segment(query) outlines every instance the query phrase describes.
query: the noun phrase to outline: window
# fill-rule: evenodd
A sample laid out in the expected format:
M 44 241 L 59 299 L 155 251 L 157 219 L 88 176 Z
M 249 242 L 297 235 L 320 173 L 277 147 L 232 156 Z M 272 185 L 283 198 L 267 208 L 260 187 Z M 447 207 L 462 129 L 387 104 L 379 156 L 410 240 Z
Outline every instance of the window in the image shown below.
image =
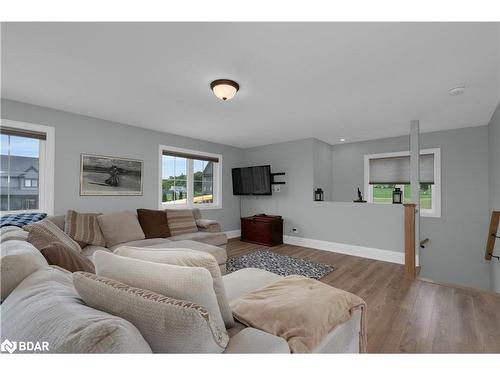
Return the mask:
M 38 179 L 29 178 L 25 178 L 24 181 L 24 187 L 29 188 L 37 188 L 38 186 Z
M 198 207 L 201 208 L 221 208 L 221 170 L 222 156 L 217 154 L 213 154 L 164 146 L 160 146 L 161 184 L 161 198 L 160 205 L 164 207 L 173 206 Z
M 54 129 L 50 127 L 7 120 L 1 120 L 0 143 L 1 168 L 0 173 L 0 206 L 2 212 L 11 213 L 27 211 L 39 211 L 52 214 L 53 210 L 54 136 Z
M 382 204 L 392 204 L 392 193 L 395 188 L 400 188 L 403 192 L 403 199 L 404 203 L 412 203 L 410 179 L 409 152 L 365 155 L 365 187 L 368 202 Z M 427 150 L 421 150 L 420 161 L 420 204 L 421 216 L 434 217 L 441 217 L 440 197 L 441 195 L 440 160 L 440 149 L 429 149 Z

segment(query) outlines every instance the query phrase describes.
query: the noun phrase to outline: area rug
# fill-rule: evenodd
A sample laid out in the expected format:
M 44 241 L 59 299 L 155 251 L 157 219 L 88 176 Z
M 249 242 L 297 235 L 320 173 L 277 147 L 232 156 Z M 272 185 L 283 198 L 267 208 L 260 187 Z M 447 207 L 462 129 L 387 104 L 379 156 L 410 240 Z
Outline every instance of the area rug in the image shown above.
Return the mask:
M 227 272 L 230 273 L 243 268 L 259 268 L 282 276 L 295 275 L 300 275 L 315 279 L 319 279 L 334 271 L 335 267 L 329 265 L 296 258 L 290 256 L 278 254 L 267 250 L 260 250 L 242 256 L 228 259 L 227 264 Z

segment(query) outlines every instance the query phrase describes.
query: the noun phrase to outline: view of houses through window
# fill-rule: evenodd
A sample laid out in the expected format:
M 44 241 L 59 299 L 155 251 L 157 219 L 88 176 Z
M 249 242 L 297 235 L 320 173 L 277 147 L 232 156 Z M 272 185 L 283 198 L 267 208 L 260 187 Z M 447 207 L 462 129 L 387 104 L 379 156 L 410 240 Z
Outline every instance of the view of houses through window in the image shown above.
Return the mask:
M 39 208 L 39 176 L 40 140 L 34 138 L 1 134 L 1 153 L 0 187 L 1 211 L 35 210 Z
M 164 204 L 189 205 L 212 204 L 215 202 L 214 189 L 214 173 L 216 162 L 212 161 L 167 154 L 163 153 L 162 158 L 162 201 Z

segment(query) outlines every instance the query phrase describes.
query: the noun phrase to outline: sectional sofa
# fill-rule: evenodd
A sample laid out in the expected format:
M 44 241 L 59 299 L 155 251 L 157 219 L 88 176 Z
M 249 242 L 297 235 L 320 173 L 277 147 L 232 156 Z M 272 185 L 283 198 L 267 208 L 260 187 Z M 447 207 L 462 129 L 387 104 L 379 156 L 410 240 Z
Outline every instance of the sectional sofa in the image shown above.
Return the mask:
M 75 288 L 74 279 L 71 273 L 56 266 L 50 266 L 38 250 L 26 241 L 10 240 L 2 243 L 1 259 L 2 277 L 1 332 L 2 340 L 49 343 L 49 352 L 54 353 L 149 353 L 156 352 L 134 324 L 123 318 L 92 307 L 86 304 Z M 227 335 L 229 339 L 224 348 L 217 348 L 216 353 L 290 353 L 289 346 L 284 339 L 254 328 L 248 328 L 235 321 L 232 327 L 227 327 Z M 359 353 L 361 314 L 357 310 L 348 321 L 339 325 L 325 337 L 323 341 L 314 349 L 314 353 Z M 259 269 L 248 268 L 222 276 L 223 288 L 227 298 L 228 304 L 245 294 L 281 279 L 281 276 Z M 174 335 L 173 339 L 195 348 L 201 338 L 194 332 L 199 327 L 193 327 L 194 331 L 177 337 L 175 332 L 168 332 L 168 335 Z M 156 329 L 154 323 L 151 329 Z
M 227 255 L 226 251 L 227 237 L 225 233 L 221 231 L 221 226 L 217 221 L 203 218 L 199 209 L 196 208 L 191 210 L 196 226 L 191 232 L 165 237 L 161 237 L 153 238 L 139 234 L 134 239 L 122 242 L 119 235 L 132 232 L 122 225 L 108 226 L 112 229 L 108 231 L 107 235 L 115 238 L 111 244 L 107 243 L 103 246 L 90 245 L 82 246 L 82 254 L 90 258 L 96 250 L 101 250 L 111 252 L 122 246 L 148 247 L 151 248 L 185 248 L 205 252 L 214 256 L 218 263 L 222 274 L 225 274 L 226 268 Z M 66 215 L 47 216 L 47 219 L 51 221 L 64 231 Z M 168 224 L 168 218 L 181 210 L 165 209 Z M 117 216 L 117 221 L 120 213 L 108 214 Z M 134 238 L 133 234 L 132 237 L 128 236 L 129 239 Z

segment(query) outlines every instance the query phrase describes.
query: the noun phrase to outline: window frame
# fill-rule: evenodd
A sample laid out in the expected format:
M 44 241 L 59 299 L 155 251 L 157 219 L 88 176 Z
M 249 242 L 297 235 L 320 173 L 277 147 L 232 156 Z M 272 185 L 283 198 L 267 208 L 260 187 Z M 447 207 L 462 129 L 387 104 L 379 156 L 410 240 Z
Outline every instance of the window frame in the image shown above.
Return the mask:
M 420 155 L 425 154 L 434 154 L 434 184 L 432 194 L 433 192 L 433 209 L 420 209 L 420 217 L 426 217 L 441 218 L 441 196 L 442 192 L 441 177 L 441 148 L 431 148 L 429 149 L 420 149 Z M 364 155 L 364 186 L 367 202 L 373 204 L 380 204 L 378 203 L 373 203 L 373 189 L 369 182 L 369 161 L 373 159 L 406 156 L 410 156 L 410 151 L 402 151 L 400 152 L 381 153 L 373 154 L 368 154 Z M 417 207 L 420 207 L 420 198 L 419 196 Z
M 211 153 L 195 150 L 164 145 L 159 145 L 159 189 L 158 193 L 159 201 L 159 208 L 161 209 L 172 208 L 170 209 L 197 208 L 204 210 L 209 209 L 222 209 L 222 170 L 223 156 L 220 154 Z M 163 201 L 162 187 L 163 173 L 162 157 L 164 151 L 169 152 L 176 152 L 215 158 L 219 159 L 219 163 L 214 163 L 213 172 L 213 196 L 214 203 L 202 203 L 196 204 L 193 202 L 194 190 L 194 166 L 193 159 L 187 159 L 187 198 L 185 204 L 170 204 Z
M 45 133 L 46 139 L 40 140 L 39 155 L 39 160 L 38 183 L 39 207 L 35 210 L 18 210 L 2 211 L 3 214 L 11 214 L 29 212 L 43 212 L 49 215 L 53 215 L 54 211 L 54 190 L 55 182 L 54 178 L 55 165 L 55 128 L 51 126 L 36 124 L 4 119 L 0 119 L 0 125 L 11 128 L 22 130 Z

